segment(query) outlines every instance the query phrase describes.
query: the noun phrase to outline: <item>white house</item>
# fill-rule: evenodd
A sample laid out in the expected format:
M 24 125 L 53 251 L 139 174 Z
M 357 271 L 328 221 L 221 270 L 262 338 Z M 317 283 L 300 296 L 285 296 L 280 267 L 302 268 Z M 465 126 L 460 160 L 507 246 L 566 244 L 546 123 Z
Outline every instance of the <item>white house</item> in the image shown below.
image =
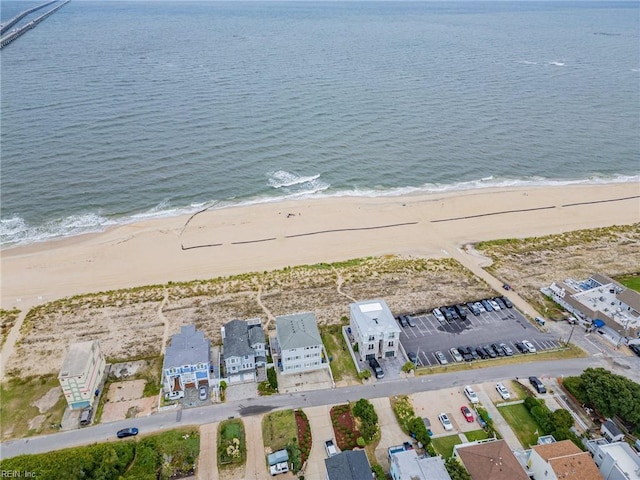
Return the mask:
M 358 350 L 361 360 L 366 360 L 371 358 L 392 357 L 397 357 L 400 335 L 400 329 L 385 301 L 380 299 L 354 303 L 350 303 L 350 327 L 355 340 L 358 346 Z
M 590 440 L 587 445 L 588 449 L 593 454 L 593 459 L 598 467 L 602 477 L 606 480 L 640 480 L 640 456 L 634 451 L 630 445 L 625 442 L 620 442 L 610 443 L 604 438 Z
M 92 406 L 97 397 L 96 392 L 100 385 L 106 368 L 106 361 L 97 340 L 71 344 L 62 365 L 58 378 L 69 407 L 73 410 Z
M 172 336 L 171 342 L 166 350 L 163 365 L 163 387 L 165 392 L 171 395 L 181 392 L 186 388 L 196 388 L 204 385 L 209 387 L 210 354 L 210 340 L 206 339 L 202 331 L 196 331 L 195 325 L 181 326 L 181 332 Z
M 282 374 L 306 372 L 323 368 L 323 345 L 317 325 L 317 319 L 312 312 L 285 315 L 276 317 L 276 334 L 280 357 Z
M 226 376 L 230 382 L 243 381 L 256 381 L 256 367 L 266 366 L 266 345 L 265 334 L 262 328 L 260 319 L 245 320 L 233 320 L 225 324 L 221 329 L 225 370 Z

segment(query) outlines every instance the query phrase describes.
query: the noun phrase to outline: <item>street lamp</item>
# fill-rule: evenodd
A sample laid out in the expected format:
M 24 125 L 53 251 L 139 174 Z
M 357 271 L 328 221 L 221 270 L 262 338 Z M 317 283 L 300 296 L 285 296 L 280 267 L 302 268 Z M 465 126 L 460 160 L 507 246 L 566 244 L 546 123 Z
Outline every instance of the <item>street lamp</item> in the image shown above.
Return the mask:
M 577 322 L 575 322 L 572 324 L 572 328 L 569 336 L 566 342 L 565 346 L 568 346 L 575 328 L 575 326 Z

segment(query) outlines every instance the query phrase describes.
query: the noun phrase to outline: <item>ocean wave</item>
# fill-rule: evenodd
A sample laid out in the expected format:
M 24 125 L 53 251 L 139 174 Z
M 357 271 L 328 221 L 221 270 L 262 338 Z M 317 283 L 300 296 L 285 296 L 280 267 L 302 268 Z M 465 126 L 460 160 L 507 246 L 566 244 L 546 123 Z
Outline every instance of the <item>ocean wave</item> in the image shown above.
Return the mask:
M 444 193 L 495 188 L 515 188 L 640 182 L 639 175 L 593 176 L 582 179 L 551 179 L 539 176 L 523 178 L 513 178 L 489 176 L 473 180 L 443 184 L 427 183 L 417 186 L 369 188 L 358 188 L 331 190 L 330 185 L 316 178 L 291 186 L 304 185 L 303 189 L 286 187 L 277 189 L 277 195 L 267 193 L 250 197 L 194 202 L 181 206 L 171 206 L 168 201 L 164 201 L 146 211 L 116 218 L 109 218 L 97 213 L 80 214 L 46 222 L 40 225 L 32 225 L 20 216 L 16 215 L 0 220 L 0 245 L 7 247 L 36 243 L 59 238 L 104 231 L 107 227 L 154 219 L 191 214 L 207 209 L 217 209 L 313 198 L 354 197 L 391 197 L 415 194 Z
M 320 174 L 309 176 L 299 176 L 293 173 L 281 170 L 274 172 L 270 172 L 268 182 L 270 186 L 277 189 L 285 187 L 290 187 L 307 183 L 312 183 L 320 178 Z
M 559 61 L 553 61 L 549 62 L 549 65 L 558 66 L 563 66 L 567 65 L 563 62 Z

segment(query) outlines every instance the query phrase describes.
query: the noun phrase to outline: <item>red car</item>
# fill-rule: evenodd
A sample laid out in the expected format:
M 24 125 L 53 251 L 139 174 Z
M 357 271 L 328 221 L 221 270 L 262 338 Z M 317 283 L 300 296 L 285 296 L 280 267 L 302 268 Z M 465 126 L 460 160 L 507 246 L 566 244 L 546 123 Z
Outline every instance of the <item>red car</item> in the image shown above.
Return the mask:
M 461 412 L 465 418 L 466 421 L 470 423 L 474 421 L 474 417 L 470 409 L 469 409 L 466 405 L 461 407 Z

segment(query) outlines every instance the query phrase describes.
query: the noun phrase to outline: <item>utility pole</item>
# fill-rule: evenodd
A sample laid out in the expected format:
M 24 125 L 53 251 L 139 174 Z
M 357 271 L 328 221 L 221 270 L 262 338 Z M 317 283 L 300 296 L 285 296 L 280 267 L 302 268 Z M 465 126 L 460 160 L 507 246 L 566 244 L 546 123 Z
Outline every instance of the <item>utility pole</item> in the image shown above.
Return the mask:
M 575 326 L 577 322 L 576 322 L 572 324 L 572 328 L 569 336 L 566 342 L 566 346 L 568 346 L 575 328 Z

